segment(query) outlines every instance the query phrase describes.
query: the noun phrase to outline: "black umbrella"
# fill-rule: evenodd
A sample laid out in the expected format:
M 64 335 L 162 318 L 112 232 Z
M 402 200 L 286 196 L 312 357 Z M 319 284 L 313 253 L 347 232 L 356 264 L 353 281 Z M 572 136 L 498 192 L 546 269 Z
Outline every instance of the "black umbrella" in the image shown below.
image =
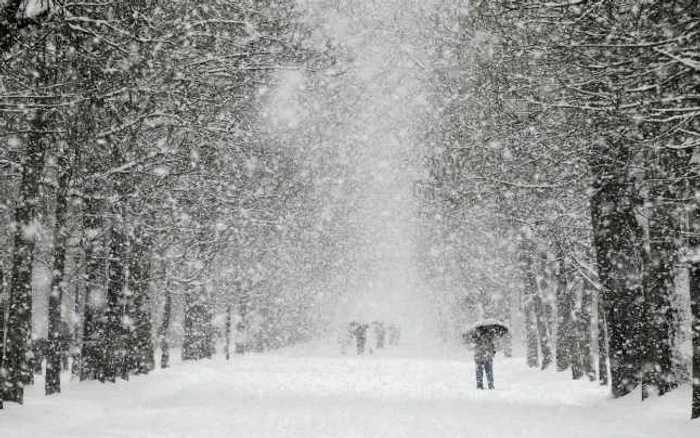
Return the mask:
M 484 338 L 488 337 L 493 338 L 498 338 L 506 335 L 510 332 L 507 326 L 499 321 L 492 319 L 479 321 L 472 325 L 468 330 L 463 333 L 463 340 L 466 342 L 472 342 L 479 338 Z

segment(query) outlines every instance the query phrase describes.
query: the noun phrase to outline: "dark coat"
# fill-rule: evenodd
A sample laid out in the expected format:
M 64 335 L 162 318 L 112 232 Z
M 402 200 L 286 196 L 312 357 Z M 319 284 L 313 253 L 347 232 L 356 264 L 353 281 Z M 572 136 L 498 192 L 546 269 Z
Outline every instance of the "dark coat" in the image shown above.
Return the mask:
M 496 351 L 493 336 L 483 335 L 478 335 L 473 337 L 474 345 L 474 353 L 475 359 L 486 359 L 491 358 L 495 355 Z

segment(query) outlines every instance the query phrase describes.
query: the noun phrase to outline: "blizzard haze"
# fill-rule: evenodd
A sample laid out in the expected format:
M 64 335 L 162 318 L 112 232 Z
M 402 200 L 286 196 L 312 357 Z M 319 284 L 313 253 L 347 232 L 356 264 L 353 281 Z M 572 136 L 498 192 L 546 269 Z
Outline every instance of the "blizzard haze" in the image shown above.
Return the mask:
M 700 435 L 700 101 L 698 90 L 700 15 L 699 1 L 347 0 L 250 0 L 79 2 L 0 0 L 0 436 L 24 438 L 143 437 L 465 437 L 688 438 Z

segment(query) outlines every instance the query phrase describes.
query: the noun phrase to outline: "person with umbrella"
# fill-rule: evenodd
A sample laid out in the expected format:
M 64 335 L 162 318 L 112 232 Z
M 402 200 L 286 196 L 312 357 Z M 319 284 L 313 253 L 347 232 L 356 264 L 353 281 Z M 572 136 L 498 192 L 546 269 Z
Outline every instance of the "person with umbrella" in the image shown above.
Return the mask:
M 474 348 L 474 357 L 476 369 L 476 377 L 477 389 L 484 389 L 483 376 L 486 374 L 488 389 L 494 389 L 493 358 L 496 352 L 495 339 L 507 334 L 508 330 L 506 326 L 499 322 L 494 320 L 486 320 L 475 323 L 465 334 L 465 339 L 473 344 Z

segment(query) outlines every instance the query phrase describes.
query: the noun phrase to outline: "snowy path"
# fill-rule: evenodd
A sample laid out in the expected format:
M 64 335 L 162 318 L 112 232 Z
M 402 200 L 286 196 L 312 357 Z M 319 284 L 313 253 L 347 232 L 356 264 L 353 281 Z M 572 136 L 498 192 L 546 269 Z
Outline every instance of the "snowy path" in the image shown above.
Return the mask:
M 473 389 L 473 368 L 465 353 L 434 353 L 430 359 L 396 353 L 359 358 L 317 354 L 297 349 L 273 355 L 255 355 L 226 362 L 219 360 L 196 364 L 179 364 L 171 369 L 112 385 L 91 383 L 70 384 L 61 396 L 46 398 L 39 395 L 39 388 L 31 388 L 26 407 L 11 406 L 0 414 L 0 437 L 16 438 L 71 437 L 174 437 L 261 437 L 416 437 L 427 438 L 450 437 L 552 437 L 679 438 L 700 436 L 700 423 L 687 421 L 688 391 L 682 390 L 670 397 L 640 405 L 634 400 L 613 401 L 608 399 L 606 390 L 586 382 L 571 382 L 564 376 L 527 370 L 520 360 L 497 359 L 496 365 L 497 391 L 478 392 Z

